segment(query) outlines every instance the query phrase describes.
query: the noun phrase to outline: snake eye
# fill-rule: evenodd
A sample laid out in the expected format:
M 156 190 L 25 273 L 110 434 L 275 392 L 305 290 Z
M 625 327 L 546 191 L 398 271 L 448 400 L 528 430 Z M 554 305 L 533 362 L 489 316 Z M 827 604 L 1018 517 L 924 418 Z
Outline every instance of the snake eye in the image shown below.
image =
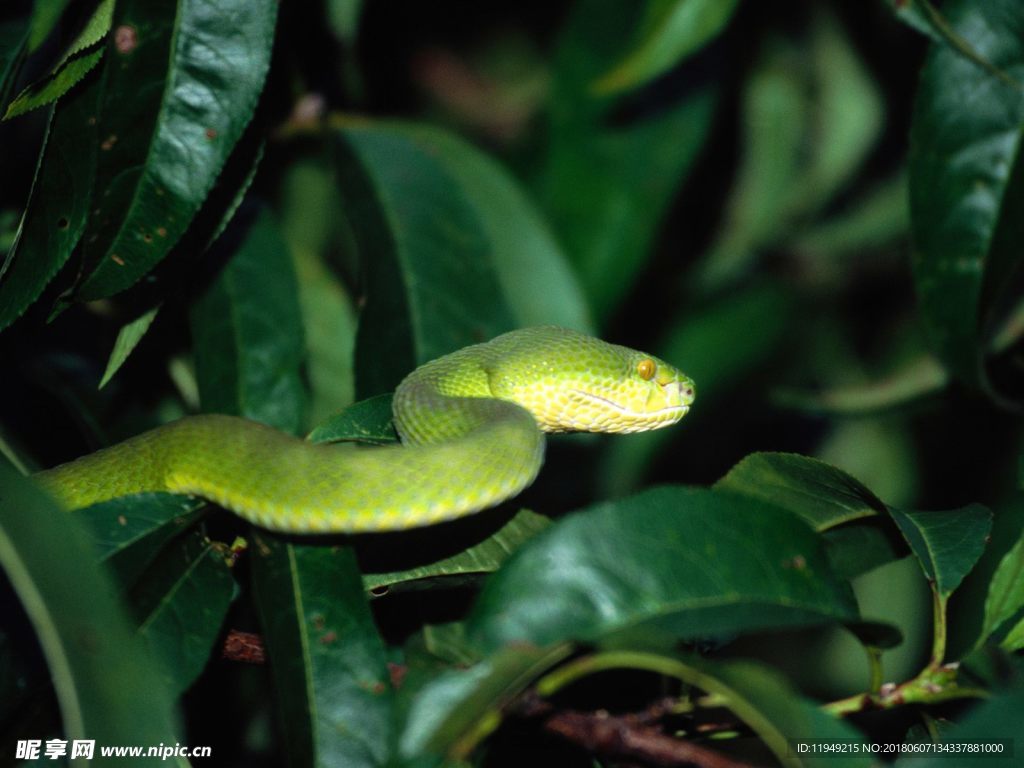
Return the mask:
M 653 360 L 649 359 L 642 359 L 637 366 L 637 371 L 642 380 L 646 381 L 652 379 L 656 370 L 656 366 Z

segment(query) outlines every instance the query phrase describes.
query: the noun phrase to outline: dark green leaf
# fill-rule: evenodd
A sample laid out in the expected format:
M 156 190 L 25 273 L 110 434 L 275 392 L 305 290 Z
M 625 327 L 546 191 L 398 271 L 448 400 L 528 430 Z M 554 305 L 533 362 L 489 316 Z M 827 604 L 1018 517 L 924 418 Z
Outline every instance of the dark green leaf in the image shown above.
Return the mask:
M 837 575 L 843 578 L 852 579 L 876 568 L 906 555 L 906 549 L 899 546 L 899 542 L 893 540 L 893 535 L 883 529 L 878 523 L 883 522 L 881 518 L 870 518 L 860 523 L 840 526 L 824 532 L 823 537 L 830 564 Z
M 1018 614 L 1024 606 L 1024 536 L 1022 536 L 999 563 L 991 581 L 985 603 L 985 613 L 981 636 L 978 642 L 983 642 L 1009 620 Z M 1012 645 L 1019 639 L 1015 638 L 1009 643 Z M 1017 650 L 1012 647 L 1008 650 Z
M 72 42 L 65 54 L 45 78 L 29 86 L 13 101 L 7 106 L 3 119 L 9 119 L 52 102 L 66 93 L 76 84 L 101 60 L 104 50 L 99 44 L 109 29 L 114 5 L 113 0 L 102 0 L 80 33 Z
M 493 572 L 524 544 L 549 526 L 550 520 L 545 516 L 523 509 L 491 536 L 457 554 L 400 571 L 364 573 L 363 582 L 368 591 L 410 582 L 441 577 L 480 575 Z
M 897 764 L 900 768 L 948 768 L 953 763 L 959 768 L 1010 768 L 1020 765 L 1020 725 L 1024 718 L 1024 689 L 1018 688 L 981 703 L 967 715 L 959 725 L 942 732 L 939 742 L 949 744 L 952 751 L 957 745 L 976 744 L 991 744 L 997 740 L 1003 742 L 999 753 L 982 749 L 977 752 L 948 752 L 930 753 L 925 756 L 901 759 Z M 955 753 L 955 759 L 949 759 Z
M 32 622 L 48 664 L 61 709 L 66 739 L 93 739 L 99 744 L 155 744 L 176 742 L 172 695 L 161 681 L 156 663 L 133 632 L 115 596 L 114 585 L 96 563 L 95 551 L 74 516 L 58 508 L 27 481 L 0 464 L 0 561 Z
M 317 443 L 347 441 L 363 442 L 373 444 L 387 444 L 397 442 L 397 437 L 392 422 L 392 394 L 388 393 L 363 400 L 350 406 L 314 429 L 307 438 L 312 442 Z
M 178 495 L 158 493 L 143 493 L 123 497 L 82 508 L 74 513 L 89 533 L 101 559 L 108 562 L 114 569 L 122 584 L 132 583 L 164 546 L 198 518 L 204 502 Z
M 639 41 L 619 63 L 595 84 L 595 90 L 602 93 L 614 93 L 634 88 L 647 82 L 668 70 L 704 46 L 719 34 L 731 18 L 738 4 L 738 0 L 653 0 L 647 4 L 646 16 L 639 28 Z
M 500 650 L 492 656 L 468 669 L 453 669 L 436 676 L 416 691 L 409 702 L 399 743 L 400 755 L 408 760 L 426 756 L 444 757 L 450 760 L 465 759 L 476 745 L 500 724 L 503 709 L 540 674 L 567 654 L 563 646 L 547 650 L 522 645 Z
M 486 584 L 468 625 L 471 637 L 485 650 L 520 641 L 542 646 L 567 640 L 591 641 L 604 636 L 628 632 L 635 636 L 702 637 L 753 629 L 858 618 L 850 588 L 831 573 L 820 540 L 801 519 L 782 509 L 730 494 L 701 489 L 662 486 L 619 501 L 597 505 L 563 519 L 522 547 Z
M 1020 148 L 1024 135 L 1024 87 L 1009 84 L 948 47 L 933 45 L 926 62 L 916 99 L 911 135 L 910 174 L 910 214 L 915 242 L 914 275 L 923 319 L 937 353 L 957 377 L 971 384 L 983 383 L 983 349 L 1003 287 L 1019 256 L 1019 244 L 1024 237 L 1024 165 Z M 984 3 L 956 0 L 943 6 L 953 27 L 987 59 L 1007 71 L 1022 71 L 1024 51 L 1019 31 L 1024 28 L 1024 6 L 1014 0 L 994 0 Z
M 197 532 L 168 548 L 147 571 L 133 594 L 133 602 L 140 606 L 136 616 L 140 622 L 139 632 L 163 661 L 166 685 L 179 695 L 189 688 L 205 667 L 221 631 L 226 614 L 235 592 L 235 585 L 224 557 L 223 547 L 213 543 Z
M 148 310 L 123 326 L 119 332 L 107 363 L 106 368 L 99 384 L 99 388 L 104 387 L 117 372 L 148 330 L 156 316 L 159 309 L 159 305 Z
M 253 577 L 267 651 L 278 694 L 279 713 L 290 759 L 295 765 L 338 766 L 380 766 L 386 761 L 392 699 L 383 646 L 368 608 L 356 562 L 349 548 L 289 544 L 265 534 L 256 534 L 253 550 Z
M 488 241 L 477 216 L 441 162 L 398 128 L 379 123 L 342 127 L 337 141 L 340 182 L 365 272 L 366 304 L 361 313 L 356 348 L 356 395 L 364 397 L 390 391 L 417 365 L 473 343 L 485 341 L 513 327 L 515 322 L 504 300 L 500 283 L 488 259 Z
M 540 200 L 573 263 L 599 326 L 628 292 L 650 254 L 654 239 L 673 197 L 705 141 L 714 112 L 717 92 L 713 85 L 698 86 L 676 99 L 670 90 L 663 98 L 664 109 L 617 117 L 613 100 L 593 98 L 592 82 L 606 71 L 609 60 L 623 52 L 623 30 L 632 26 L 643 9 L 631 0 L 586 0 L 575 5 L 557 48 L 552 86 L 549 149 L 539 180 Z
M 886 505 L 862 484 L 845 472 L 822 461 L 802 455 L 778 453 L 755 453 L 744 458 L 715 484 L 715 488 L 736 493 L 786 509 L 800 516 L 817 530 L 822 531 L 850 521 L 886 512 Z
M 95 160 L 95 119 L 100 87 L 98 73 L 94 73 L 60 101 L 54 109 L 30 198 L 13 244 L 0 271 L 0 329 L 9 325 L 35 300 L 68 259 L 84 228 L 92 185 Z
M 982 505 L 972 504 L 957 510 L 939 511 L 904 511 L 892 509 L 890 513 L 917 558 L 928 579 L 934 583 L 940 595 L 949 596 L 974 566 L 984 550 L 992 524 L 992 513 Z
M 195 347 L 196 369 L 203 409 L 207 411 L 241 415 L 295 434 L 301 427 L 304 392 L 300 374 L 303 351 L 303 333 L 293 264 L 275 221 L 267 211 L 259 211 L 251 222 L 235 221 L 231 228 L 237 237 L 224 237 L 217 245 L 226 248 L 237 245 L 231 259 L 216 280 L 192 308 L 190 319 Z
M 409 126 L 404 129 L 428 152 L 437 157 L 460 186 L 478 219 L 489 242 L 490 260 L 518 326 L 555 325 L 592 333 L 590 315 L 581 289 L 567 259 L 543 218 L 506 170 L 487 156 L 449 133 L 426 127 Z
M 268 68 L 278 3 L 267 0 L 231 0 L 211 4 L 202 0 L 182 0 L 178 9 L 174 0 L 125 0 L 116 6 L 105 66 L 102 116 L 98 127 L 101 153 L 97 173 L 98 195 L 85 242 L 87 262 L 92 270 L 78 289 L 81 299 L 103 298 L 126 288 L 160 261 L 183 234 L 213 185 L 232 150 L 252 116 Z

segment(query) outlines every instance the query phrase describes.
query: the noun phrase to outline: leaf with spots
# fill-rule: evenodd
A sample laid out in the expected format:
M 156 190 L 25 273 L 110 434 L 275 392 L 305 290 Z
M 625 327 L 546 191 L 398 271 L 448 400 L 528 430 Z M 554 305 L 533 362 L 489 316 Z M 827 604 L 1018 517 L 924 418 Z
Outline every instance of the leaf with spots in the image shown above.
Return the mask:
M 77 289 L 79 299 L 105 297 L 129 287 L 162 260 L 183 234 L 210 191 L 228 157 L 252 117 L 268 70 L 278 4 L 272 0 L 234 0 L 212 3 L 201 0 L 124 0 L 116 5 L 103 71 L 103 100 L 98 130 L 99 148 L 94 205 L 84 243 L 87 275 Z
M 147 570 L 139 584 L 133 589 L 131 597 L 140 625 L 139 632 L 163 661 L 165 681 L 169 689 L 181 694 L 194 682 L 208 662 L 236 589 L 221 546 L 215 544 L 197 531 L 168 547 Z
M 388 393 L 365 399 L 346 408 L 315 428 L 308 437 L 311 442 L 318 443 L 341 442 L 361 442 L 379 445 L 395 443 L 398 439 L 392 423 L 392 394 Z
M 369 767 L 384 765 L 387 758 L 392 711 L 392 696 L 383 642 L 374 625 L 351 548 L 292 544 L 263 532 L 255 534 L 251 555 L 255 598 L 277 694 L 276 702 L 290 761 L 296 765 Z
M 487 583 L 468 621 L 469 638 L 486 653 L 509 643 L 524 642 L 544 646 L 569 640 L 592 642 L 613 636 L 651 643 L 833 621 L 855 621 L 858 613 L 850 587 L 831 571 L 819 536 L 797 515 L 762 502 L 708 489 L 658 487 L 622 500 L 599 504 L 562 519 L 521 547 Z
M 95 161 L 94 145 L 95 117 L 100 89 L 99 73 L 95 71 L 55 105 L 31 193 L 14 242 L 0 268 L 0 330 L 14 322 L 41 293 L 67 261 L 85 226 Z

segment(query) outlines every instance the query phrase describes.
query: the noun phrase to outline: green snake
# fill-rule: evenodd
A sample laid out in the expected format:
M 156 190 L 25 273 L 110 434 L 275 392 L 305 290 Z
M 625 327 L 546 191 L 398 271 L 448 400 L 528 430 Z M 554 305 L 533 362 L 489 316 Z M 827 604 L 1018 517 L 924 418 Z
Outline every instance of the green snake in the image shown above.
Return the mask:
M 541 327 L 516 330 L 426 363 L 407 376 L 394 392 L 393 417 L 402 445 L 367 448 L 306 442 L 262 424 L 233 416 L 209 414 L 186 417 L 34 476 L 37 482 L 64 506 L 73 509 L 133 493 L 157 491 L 196 495 L 216 503 L 265 528 L 296 533 L 347 533 L 402 530 L 442 522 L 488 508 L 517 494 L 533 482 L 543 461 L 544 432 L 584 431 L 626 433 L 655 429 L 677 423 L 687 412 L 694 398 L 694 383 L 675 368 L 654 357 L 564 328 Z

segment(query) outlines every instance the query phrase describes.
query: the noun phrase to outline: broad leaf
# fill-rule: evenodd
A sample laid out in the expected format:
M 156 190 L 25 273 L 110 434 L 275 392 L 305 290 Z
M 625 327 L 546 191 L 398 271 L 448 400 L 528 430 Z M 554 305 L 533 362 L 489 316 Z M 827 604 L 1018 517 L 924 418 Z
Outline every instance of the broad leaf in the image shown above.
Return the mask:
M 132 599 L 136 606 L 136 616 L 140 623 L 139 632 L 163 661 L 166 685 L 179 695 L 189 688 L 205 667 L 220 635 L 223 622 L 235 593 L 235 584 L 225 560 L 223 549 L 196 532 L 168 548 L 146 572 L 139 585 L 133 590 Z
M 514 327 L 514 319 L 504 299 L 500 282 L 488 259 L 489 242 L 476 214 L 438 158 L 397 127 L 370 123 L 343 127 L 338 134 L 338 172 L 347 215 L 355 233 L 365 274 L 366 304 L 361 313 L 356 348 L 356 388 L 360 398 L 392 391 L 401 379 L 418 365 L 472 343 L 484 341 Z
M 471 638 L 485 651 L 508 644 L 524 642 L 542 646 L 569 640 L 591 641 L 614 634 L 650 638 L 705 637 L 772 627 L 857 619 L 857 612 L 849 586 L 832 575 L 820 540 L 805 522 L 786 510 L 733 495 L 702 489 L 662 486 L 616 502 L 596 505 L 559 521 L 527 543 L 488 581 L 472 613 L 468 626 Z
M 934 583 L 939 594 L 948 597 L 975 565 L 984 550 L 992 524 L 992 513 L 982 505 L 973 504 L 956 510 L 940 511 L 904 511 L 892 509 L 890 513 L 921 565 L 927 578 Z
M 35 0 L 30 24 L 29 43 L 29 50 L 34 51 L 38 49 L 57 25 L 66 8 L 71 0 Z
M 294 268 L 274 218 L 264 209 L 246 220 L 236 219 L 215 249 L 235 250 L 220 275 L 193 306 L 189 317 L 195 345 L 196 372 L 204 411 L 241 415 L 295 434 L 301 427 L 304 392 L 300 372 L 303 350 L 303 334 Z
M 74 511 L 75 516 L 87 530 L 102 560 L 110 564 L 123 584 L 128 584 L 135 580 L 167 544 L 198 518 L 205 503 L 199 500 L 172 494 L 154 493 L 143 493 L 117 498 Z
M 161 681 L 156 662 L 132 630 L 128 620 L 116 598 L 114 586 L 95 561 L 95 552 L 78 522 L 6 466 L 0 465 L 0 562 L 32 622 L 50 670 L 61 711 L 65 739 L 93 739 L 99 744 L 147 744 L 174 743 L 177 739 L 172 695 Z M 186 760 L 178 759 L 174 764 L 187 765 Z
M 391 718 L 391 693 L 384 648 L 367 605 L 358 569 L 350 548 L 296 545 L 262 533 L 257 534 L 252 551 L 254 587 L 272 674 L 277 688 L 278 713 L 285 737 L 287 753 L 296 765 L 335 766 L 380 766 L 386 762 Z
M 62 99 L 54 108 L 30 197 L 15 239 L 0 270 L 0 330 L 9 325 L 35 300 L 68 259 L 84 229 L 92 186 L 95 161 L 95 118 L 100 88 L 98 73 L 93 73 Z
M 983 359 L 986 339 L 1004 287 L 1019 257 L 1019 244 L 1024 237 L 1024 165 L 1021 148 L 1024 137 L 1024 88 L 1001 78 L 945 45 L 932 45 L 917 92 L 911 135 L 910 174 L 910 205 L 914 242 L 914 277 L 925 326 L 940 357 L 957 377 L 970 384 L 984 383 Z M 953 27 L 986 59 L 1008 72 L 1024 76 L 1024 45 L 1018 32 L 1024 25 L 1024 6 L 1014 0 L 993 0 L 984 3 L 956 0 L 943 6 Z
M 181 0 L 180 7 L 172 0 L 128 0 L 117 3 L 104 69 L 102 110 L 98 127 L 101 153 L 97 174 L 97 193 L 86 239 L 86 264 L 91 271 L 77 290 L 81 299 L 106 297 L 130 286 L 164 257 L 189 226 L 251 118 L 268 69 L 278 3 L 269 0 L 208 3 L 203 0 Z
M 822 531 L 850 521 L 886 512 L 886 505 L 862 484 L 845 472 L 822 461 L 802 455 L 778 453 L 755 453 L 744 458 L 715 484 L 715 488 L 741 494 L 788 510 L 800 516 L 817 530 Z
M 412 694 L 403 692 L 408 699 L 399 742 L 399 754 L 408 760 L 431 757 L 452 760 L 466 759 L 477 744 L 500 724 L 503 709 L 542 672 L 565 656 L 567 651 L 564 647 L 544 650 L 527 646 L 518 646 L 501 650 L 485 660 L 468 669 L 452 669 L 430 679 Z M 433 765 L 438 761 L 427 759 L 424 765 Z
M 458 183 L 479 220 L 489 244 L 490 259 L 517 326 L 555 325 L 592 333 L 589 311 L 581 289 L 564 254 L 545 221 L 508 172 L 489 157 L 448 133 L 430 128 L 410 126 L 404 129 L 429 152 L 441 160 L 445 169 Z

